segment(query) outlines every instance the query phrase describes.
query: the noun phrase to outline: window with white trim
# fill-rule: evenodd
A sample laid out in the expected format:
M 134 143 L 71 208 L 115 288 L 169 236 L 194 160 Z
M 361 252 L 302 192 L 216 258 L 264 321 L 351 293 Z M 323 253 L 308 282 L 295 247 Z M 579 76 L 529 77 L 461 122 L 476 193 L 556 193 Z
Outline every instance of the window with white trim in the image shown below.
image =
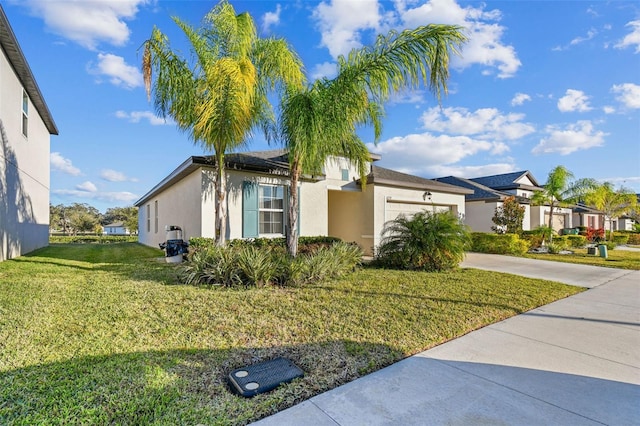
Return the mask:
M 284 234 L 284 187 L 275 185 L 259 185 L 259 234 Z
M 147 204 L 146 207 L 147 228 L 147 232 L 150 232 L 151 228 L 151 211 L 150 204 Z
M 157 233 L 158 233 L 158 200 L 154 201 L 154 232 Z
M 23 89 L 22 96 L 22 133 L 24 137 L 28 137 L 28 113 L 29 99 L 27 93 Z

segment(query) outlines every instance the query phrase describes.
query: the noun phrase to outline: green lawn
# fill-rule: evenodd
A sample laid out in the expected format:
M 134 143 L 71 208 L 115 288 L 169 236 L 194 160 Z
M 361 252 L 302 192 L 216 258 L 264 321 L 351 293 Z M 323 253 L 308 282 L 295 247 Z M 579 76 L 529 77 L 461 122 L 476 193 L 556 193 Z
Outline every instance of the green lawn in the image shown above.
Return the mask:
M 636 270 L 640 270 L 640 251 L 628 251 L 616 249 L 612 250 L 608 250 L 606 259 L 596 255 L 588 255 L 586 249 L 570 249 L 575 252 L 572 254 L 537 254 L 527 253 L 525 257 L 544 260 L 548 260 L 572 263 L 584 264 L 616 268 Z
M 321 392 L 470 331 L 583 290 L 556 283 L 476 270 L 462 270 L 441 274 L 362 269 L 347 279 L 299 288 L 218 289 L 180 285 L 176 267 L 162 262 L 160 251 L 133 243 L 54 245 L 17 259 L 0 263 L 0 424 L 245 424 L 281 410 Z M 225 378 L 231 369 L 277 356 L 289 357 L 306 372 L 303 379 L 248 400 L 230 393 Z

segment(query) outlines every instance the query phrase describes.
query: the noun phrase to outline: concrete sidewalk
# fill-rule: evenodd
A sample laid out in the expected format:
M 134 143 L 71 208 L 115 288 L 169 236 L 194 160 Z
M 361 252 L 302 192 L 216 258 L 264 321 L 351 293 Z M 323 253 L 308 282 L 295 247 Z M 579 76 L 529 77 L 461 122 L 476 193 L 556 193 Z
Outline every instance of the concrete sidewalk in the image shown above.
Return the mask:
M 640 272 L 500 256 L 469 253 L 462 267 L 487 269 L 586 286 L 590 290 L 486 327 L 409 358 L 313 398 L 260 421 L 255 425 L 415 425 L 444 424 L 475 425 L 479 424 L 556 425 L 580 424 L 640 425 Z

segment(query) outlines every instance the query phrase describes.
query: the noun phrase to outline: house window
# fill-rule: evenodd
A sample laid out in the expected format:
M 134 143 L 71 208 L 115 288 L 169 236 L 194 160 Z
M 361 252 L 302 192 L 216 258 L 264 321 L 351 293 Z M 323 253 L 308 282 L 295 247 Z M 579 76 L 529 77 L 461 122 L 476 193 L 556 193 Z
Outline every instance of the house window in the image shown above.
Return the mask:
M 149 233 L 151 229 L 151 211 L 150 204 L 147 204 L 146 207 L 147 228 L 147 230 L 148 234 Z
M 158 203 L 157 199 L 154 203 L 154 232 L 157 233 L 158 231 Z
M 259 234 L 284 234 L 284 187 L 271 185 L 259 185 Z
M 342 181 L 349 181 L 349 170 L 347 169 L 341 169 L 342 179 Z
M 29 99 L 27 93 L 23 89 L 22 96 L 22 133 L 26 138 L 28 135 L 28 109 Z
M 593 228 L 597 227 L 596 226 L 595 219 L 596 218 L 592 216 L 588 216 L 588 227 Z

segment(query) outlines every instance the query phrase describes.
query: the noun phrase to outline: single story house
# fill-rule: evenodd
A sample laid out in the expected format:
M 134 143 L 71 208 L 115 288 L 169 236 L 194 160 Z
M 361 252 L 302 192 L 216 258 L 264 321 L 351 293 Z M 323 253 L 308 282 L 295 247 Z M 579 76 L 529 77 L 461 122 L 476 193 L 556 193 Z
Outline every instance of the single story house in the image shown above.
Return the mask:
M 103 234 L 106 235 L 130 235 L 130 232 L 128 228 L 121 222 L 116 222 L 104 226 L 103 229 Z
M 495 225 L 492 220 L 497 209 L 502 207 L 505 199 L 513 196 L 519 204 L 524 207 L 523 230 L 530 230 L 531 222 L 531 205 L 529 198 L 498 190 L 491 188 L 469 179 L 451 176 L 436 179 L 437 181 L 467 188 L 474 192 L 467 195 L 465 208 L 466 212 L 465 218 L 465 222 L 474 232 L 494 232 L 492 229 Z
M 358 243 L 367 254 L 371 254 L 380 241 L 381 232 L 385 223 L 401 214 L 412 214 L 421 210 L 447 210 L 464 218 L 465 210 L 465 195 L 471 192 L 467 189 L 394 171 L 373 165 L 381 157 L 372 153 L 364 190 L 356 169 L 344 158 L 332 158 L 327 161 L 323 174 L 319 176 L 302 176 L 299 188 L 299 236 L 333 236 Z M 227 192 L 227 239 L 234 239 L 284 236 L 287 213 L 288 188 L 290 184 L 287 152 L 282 150 L 226 154 Z M 215 237 L 215 160 L 209 156 L 191 156 L 134 204 L 139 210 L 139 241 L 145 245 L 156 246 L 165 240 L 165 226 L 180 226 L 185 240 L 194 237 Z
M 506 196 L 515 196 L 521 204 L 525 206 L 525 217 L 523 221 L 523 230 L 532 230 L 549 223 L 550 205 L 532 205 L 530 200 L 534 193 L 543 189 L 529 170 L 467 179 L 454 177 L 436 178 L 437 181 L 463 186 L 474 191 L 466 197 L 467 211 L 464 222 L 469 225 L 473 231 L 482 232 L 491 232 L 492 223 L 491 219 L 495 213 L 495 208 L 501 205 Z M 554 217 L 553 226 L 556 231 L 572 227 L 572 210 L 568 208 L 559 208 L 555 207 L 553 213 Z
M 16 257 L 48 245 L 49 231 L 50 169 L 50 135 L 58 135 L 58 130 L 28 63 L 4 12 L 0 4 L 0 261 Z
M 601 229 L 609 229 L 609 221 L 605 220 L 605 216 L 603 212 L 583 204 L 577 204 L 572 206 L 573 226 L 583 226 L 588 228 Z

